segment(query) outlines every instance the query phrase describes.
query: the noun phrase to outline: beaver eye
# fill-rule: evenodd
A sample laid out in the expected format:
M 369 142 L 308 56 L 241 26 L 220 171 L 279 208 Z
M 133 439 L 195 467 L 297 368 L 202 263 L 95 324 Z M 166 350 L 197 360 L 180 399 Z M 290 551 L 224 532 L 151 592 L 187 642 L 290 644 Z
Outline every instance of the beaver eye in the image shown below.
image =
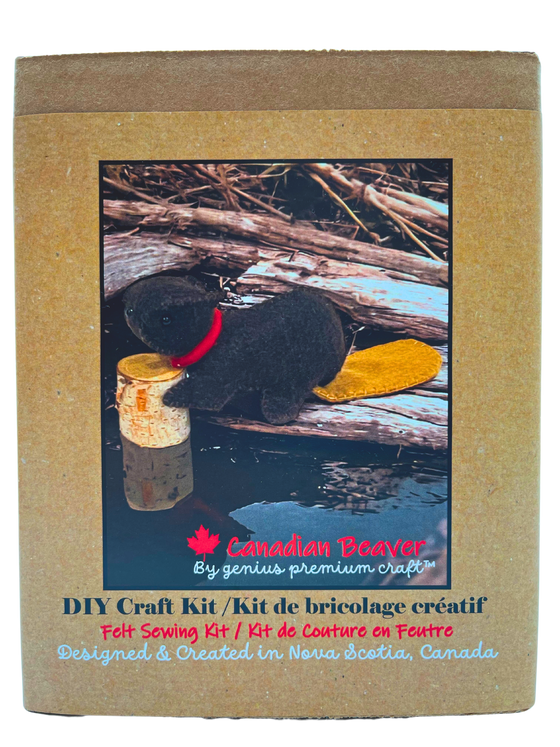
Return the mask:
M 171 317 L 166 315 L 164 315 L 163 317 L 162 315 L 161 321 L 162 325 L 166 326 L 170 324 L 171 324 Z

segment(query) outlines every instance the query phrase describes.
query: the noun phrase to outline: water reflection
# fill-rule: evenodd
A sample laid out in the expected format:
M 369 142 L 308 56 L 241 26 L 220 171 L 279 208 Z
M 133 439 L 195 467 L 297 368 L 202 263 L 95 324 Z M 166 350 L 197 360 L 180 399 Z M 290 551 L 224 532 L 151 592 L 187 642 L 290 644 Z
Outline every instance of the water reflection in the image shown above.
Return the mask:
M 383 510 L 405 508 L 409 509 L 438 504 L 447 500 L 447 476 L 443 473 L 434 472 L 430 473 L 426 471 L 426 467 L 416 464 L 393 464 L 389 466 L 370 465 L 362 466 L 353 466 L 343 462 L 327 462 L 323 467 L 325 482 L 325 491 L 329 506 L 336 509 L 350 510 L 357 513 L 378 512 Z

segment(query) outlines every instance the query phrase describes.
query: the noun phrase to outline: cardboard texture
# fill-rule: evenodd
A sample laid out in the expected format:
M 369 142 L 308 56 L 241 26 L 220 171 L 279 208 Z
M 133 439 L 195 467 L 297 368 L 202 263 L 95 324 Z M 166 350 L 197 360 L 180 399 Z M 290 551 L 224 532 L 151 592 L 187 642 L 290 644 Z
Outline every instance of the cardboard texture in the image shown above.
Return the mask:
M 210 52 L 32 58 L 17 61 L 15 164 L 22 632 L 25 708 L 45 713 L 235 717 L 363 717 L 510 712 L 528 708 L 533 704 L 536 669 L 540 316 L 540 121 L 538 109 L 538 62 L 533 55 L 496 53 L 216 53 Z M 451 159 L 453 164 L 452 369 L 450 577 L 441 588 L 256 588 L 247 580 L 245 588 L 105 589 L 102 448 L 99 162 L 244 161 Z M 392 614 L 307 612 L 334 597 L 339 604 L 391 603 Z M 366 626 L 367 638 L 304 638 L 305 626 Z M 251 652 L 252 658 L 179 658 L 173 654 L 180 643 L 198 652 L 228 647 Z M 187 627 L 189 639 L 140 639 L 139 628 L 144 624 Z M 453 626 L 448 638 L 398 637 L 397 625 L 425 626 Z M 135 649 L 136 655 L 104 662 L 81 654 Z M 136 627 L 133 637 L 103 637 L 101 625 Z M 425 658 L 425 648 L 454 649 L 461 658 Z M 289 649 L 333 651 L 325 658 L 294 656 Z M 392 655 L 351 656 L 353 652 L 391 646 Z M 205 626 L 228 627 L 225 638 L 204 638 Z M 271 634 L 249 637 L 249 624 L 270 625 Z M 455 614 L 436 610 L 442 599 L 459 604 Z M 375 637 L 375 626 L 389 626 L 391 639 Z M 295 629 L 294 638 L 277 636 L 284 623 Z M 146 642 L 150 660 L 136 657 Z M 149 602 L 158 615 L 146 616 Z

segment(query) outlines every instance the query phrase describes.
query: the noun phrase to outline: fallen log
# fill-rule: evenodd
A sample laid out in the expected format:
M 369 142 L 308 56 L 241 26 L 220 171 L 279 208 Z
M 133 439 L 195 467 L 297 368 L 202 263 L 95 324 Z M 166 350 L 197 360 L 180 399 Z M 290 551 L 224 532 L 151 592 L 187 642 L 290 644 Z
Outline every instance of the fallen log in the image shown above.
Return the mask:
M 348 262 L 370 265 L 408 275 L 409 281 L 446 287 L 448 280 L 448 264 L 399 250 L 380 247 L 373 244 L 349 239 L 295 223 L 291 224 L 271 216 L 219 210 L 208 208 L 191 208 L 180 205 L 160 205 L 144 202 L 105 200 L 104 213 L 106 219 L 126 226 L 148 228 L 166 227 L 172 231 L 205 230 L 237 237 L 249 242 L 290 249 Z M 187 239 L 192 241 L 193 237 L 189 235 Z
M 329 297 L 334 304 L 356 320 L 376 330 L 406 335 L 421 340 L 447 340 L 448 323 L 447 291 L 442 288 L 394 280 L 375 268 L 332 260 L 299 255 L 290 262 L 278 261 L 260 262 L 248 269 L 236 282 L 236 289 L 245 301 L 250 294 L 276 294 L 298 286 L 317 289 Z
M 226 273 L 243 271 L 262 260 L 269 260 L 278 257 L 288 259 L 293 253 L 287 250 L 280 251 L 266 247 L 225 239 L 198 237 L 187 238 L 181 235 L 164 236 L 147 232 L 138 235 L 120 234 L 108 234 L 104 240 L 104 294 L 106 299 L 110 299 L 137 280 L 168 270 L 179 270 L 188 271 L 204 262 L 208 267 Z
M 294 257 L 294 252 L 287 249 L 275 249 L 264 245 L 226 239 L 176 235 L 165 236 L 155 233 L 146 232 L 134 235 L 126 234 L 108 234 L 104 241 L 104 298 L 109 299 L 123 290 L 138 279 L 169 270 L 189 270 L 203 263 L 209 268 L 228 274 L 242 272 L 261 261 L 276 260 L 287 261 Z M 370 274 L 374 270 L 383 273 L 384 277 L 402 281 L 419 282 L 419 278 L 401 272 L 352 263 L 358 273 Z M 301 254 L 301 258 L 304 262 L 308 255 Z
M 381 444 L 439 451 L 447 449 L 447 402 L 437 397 L 427 397 L 406 393 L 385 397 L 371 398 L 333 405 L 326 403 L 307 402 L 296 420 L 289 424 L 280 426 L 227 414 L 217 414 L 198 411 L 195 416 L 208 422 L 238 430 L 255 431 L 282 436 L 286 435 L 320 437 L 344 440 L 373 442 Z

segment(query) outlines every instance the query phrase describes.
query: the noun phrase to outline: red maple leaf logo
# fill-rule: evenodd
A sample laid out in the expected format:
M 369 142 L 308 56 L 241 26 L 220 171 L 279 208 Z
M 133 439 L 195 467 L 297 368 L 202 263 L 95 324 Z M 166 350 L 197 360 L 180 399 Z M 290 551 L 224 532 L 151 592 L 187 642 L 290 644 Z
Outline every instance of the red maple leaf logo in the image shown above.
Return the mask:
M 205 560 L 205 554 L 213 554 L 215 548 L 220 543 L 219 534 L 214 535 L 210 535 L 209 530 L 205 528 L 201 524 L 200 528 L 194 532 L 196 534 L 191 537 L 187 537 L 188 546 L 196 552 L 196 555 L 203 554 L 203 563 Z

